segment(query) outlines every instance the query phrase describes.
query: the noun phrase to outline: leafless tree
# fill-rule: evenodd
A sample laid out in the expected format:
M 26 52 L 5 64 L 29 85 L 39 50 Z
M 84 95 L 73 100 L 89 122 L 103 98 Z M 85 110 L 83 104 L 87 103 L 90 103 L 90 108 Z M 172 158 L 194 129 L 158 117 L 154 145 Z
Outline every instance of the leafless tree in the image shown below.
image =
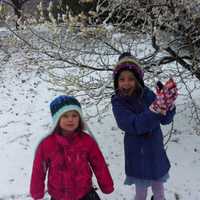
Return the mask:
M 17 17 L 16 24 L 16 29 L 20 28 L 19 27 L 19 23 L 18 23 L 22 16 L 22 9 L 23 5 L 29 1 L 31 0 L 1 0 L 1 3 L 5 4 L 12 7 L 14 11 L 14 13 Z
M 34 62 L 40 66 L 38 69 L 40 74 L 48 72 L 49 81 L 52 83 L 52 89 L 67 92 L 73 95 L 78 95 L 87 106 L 95 105 L 97 109 L 97 113 L 106 113 L 113 91 L 112 78 L 112 71 L 117 59 L 118 55 L 124 51 L 130 51 L 140 59 L 145 71 L 145 80 L 148 85 L 153 87 L 157 79 L 166 80 L 169 76 L 173 76 L 177 79 L 179 87 L 184 87 L 187 95 L 180 94 L 183 104 L 188 107 L 188 101 L 191 108 L 191 121 L 194 120 L 197 126 L 200 124 L 199 107 L 193 96 L 194 92 L 199 89 L 200 71 L 200 62 L 199 58 L 200 52 L 200 16 L 198 16 L 200 6 L 198 1 L 194 1 L 184 0 L 180 1 L 164 0 L 141 0 L 135 1 L 129 0 L 123 1 L 112 0 L 102 6 L 102 1 L 97 1 L 94 13 L 87 16 L 88 24 L 83 23 L 82 17 L 70 16 L 65 23 L 52 26 L 47 32 L 39 31 L 37 27 L 27 27 L 26 33 L 14 32 L 15 36 L 21 39 L 26 48 L 39 55 Z M 191 79 L 195 80 L 192 87 L 190 81 Z

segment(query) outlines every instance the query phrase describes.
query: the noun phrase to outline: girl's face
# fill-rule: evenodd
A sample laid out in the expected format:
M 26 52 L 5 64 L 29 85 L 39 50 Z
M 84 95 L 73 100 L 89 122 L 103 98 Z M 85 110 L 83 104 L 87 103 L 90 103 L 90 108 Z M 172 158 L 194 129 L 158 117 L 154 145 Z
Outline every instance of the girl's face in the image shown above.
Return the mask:
M 61 116 L 59 123 L 59 125 L 63 132 L 63 134 L 69 134 L 73 132 L 79 127 L 80 117 L 79 113 L 76 111 L 69 111 L 65 113 Z
M 137 85 L 137 82 L 132 72 L 128 71 L 122 71 L 119 76 L 118 81 L 118 88 L 122 94 L 127 96 L 131 96 L 136 89 Z

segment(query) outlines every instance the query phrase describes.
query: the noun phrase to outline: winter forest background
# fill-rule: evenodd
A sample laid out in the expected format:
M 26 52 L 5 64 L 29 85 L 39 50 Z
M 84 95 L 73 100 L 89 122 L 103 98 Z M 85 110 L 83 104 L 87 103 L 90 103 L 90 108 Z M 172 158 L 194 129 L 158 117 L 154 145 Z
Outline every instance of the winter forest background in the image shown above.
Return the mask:
M 31 169 L 35 149 L 39 141 L 47 134 L 51 124 L 51 119 L 49 109 L 49 103 L 56 96 L 62 94 L 68 94 L 76 96 L 82 103 L 85 117 L 91 129 L 95 135 L 104 154 L 115 183 L 115 191 L 109 195 L 105 195 L 99 192 L 103 199 L 120 200 L 133 200 L 134 190 L 131 186 L 123 186 L 124 176 L 123 133 L 118 129 L 111 110 L 110 99 L 113 92 L 112 75 L 112 70 L 121 52 L 130 51 L 137 57 L 143 65 L 145 73 L 145 83 L 154 90 L 157 80 L 165 81 L 172 76 L 177 82 L 179 93 L 177 101 L 177 113 L 173 124 L 163 128 L 167 152 L 172 165 L 170 173 L 171 178 L 166 184 L 166 197 L 170 200 L 200 200 L 200 105 L 199 101 L 200 81 L 200 0 L 194 0 L 161 0 L 55 0 L 0 0 L 0 139 L 0 200 L 31 200 L 28 193 Z M 47 194 L 44 199 L 49 199 Z

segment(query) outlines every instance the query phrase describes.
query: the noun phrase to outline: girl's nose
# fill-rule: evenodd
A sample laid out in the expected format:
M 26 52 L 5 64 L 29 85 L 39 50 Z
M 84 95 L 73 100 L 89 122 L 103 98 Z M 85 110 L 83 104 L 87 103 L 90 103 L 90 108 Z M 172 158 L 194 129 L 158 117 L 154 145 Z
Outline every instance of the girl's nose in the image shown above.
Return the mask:
M 73 121 L 73 117 L 69 117 L 68 119 L 69 121 Z
M 125 81 L 124 82 L 124 86 L 129 86 L 130 84 L 131 83 L 127 80 Z

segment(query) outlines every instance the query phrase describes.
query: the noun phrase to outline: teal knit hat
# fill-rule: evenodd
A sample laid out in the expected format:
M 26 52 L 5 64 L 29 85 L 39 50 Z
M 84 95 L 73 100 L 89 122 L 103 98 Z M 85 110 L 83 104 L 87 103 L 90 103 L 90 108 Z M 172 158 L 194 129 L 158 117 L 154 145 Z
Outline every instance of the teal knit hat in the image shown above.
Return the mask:
M 70 111 L 74 110 L 78 112 L 82 121 L 83 121 L 82 117 L 82 113 L 81 106 L 77 99 L 76 99 L 72 96 L 68 96 L 62 95 L 57 97 L 51 102 L 50 107 L 51 113 L 53 120 L 53 126 L 54 130 L 56 128 L 60 118 L 63 114 L 69 111 Z
M 51 133 L 54 131 L 57 126 L 60 119 L 63 114 L 69 111 L 71 111 L 73 110 L 78 112 L 80 116 L 81 120 L 83 124 L 83 131 L 89 132 L 88 133 L 94 138 L 94 136 L 90 130 L 86 122 L 84 121 L 82 112 L 81 105 L 77 99 L 75 97 L 71 96 L 62 95 L 57 97 L 50 103 L 50 109 L 53 120 L 53 125 Z

